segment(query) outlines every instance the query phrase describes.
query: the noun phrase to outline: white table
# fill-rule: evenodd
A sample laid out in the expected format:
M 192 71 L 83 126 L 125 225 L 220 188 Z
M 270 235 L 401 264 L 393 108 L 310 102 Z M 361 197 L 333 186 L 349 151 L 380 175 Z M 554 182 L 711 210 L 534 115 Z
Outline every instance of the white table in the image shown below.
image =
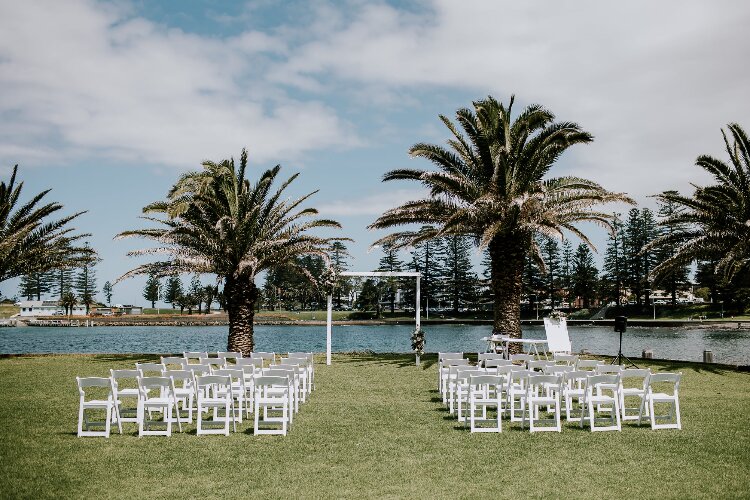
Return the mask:
M 509 358 L 509 345 L 513 343 L 525 345 L 530 347 L 534 354 L 538 357 L 540 354 L 538 350 L 538 346 L 547 344 L 547 339 L 527 339 L 515 338 L 505 335 L 491 335 L 493 336 L 481 338 L 488 342 L 488 349 L 492 352 L 497 352 L 497 347 L 499 346 L 504 357 L 507 359 Z M 544 354 L 546 359 L 548 359 L 545 348 Z

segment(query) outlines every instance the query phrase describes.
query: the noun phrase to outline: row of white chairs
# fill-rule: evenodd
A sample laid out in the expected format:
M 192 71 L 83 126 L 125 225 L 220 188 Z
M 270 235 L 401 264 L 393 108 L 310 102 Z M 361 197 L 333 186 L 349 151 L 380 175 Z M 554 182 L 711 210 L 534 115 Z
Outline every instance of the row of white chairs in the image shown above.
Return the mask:
M 579 422 L 581 428 L 587 419 L 592 431 L 621 430 L 621 421 L 630 420 L 637 421 L 639 425 L 644 417 L 650 418 L 652 429 L 674 428 L 681 429 L 679 402 L 679 386 L 681 374 L 667 373 L 653 373 L 644 369 L 622 369 L 617 365 L 605 365 L 595 360 L 578 360 L 573 364 L 524 358 L 508 360 L 489 357 L 480 358 L 478 366 L 473 366 L 459 353 L 439 353 L 440 390 L 451 414 L 457 414 L 459 422 L 469 422 L 472 432 L 502 432 L 502 415 L 508 413 L 510 422 L 520 422 L 523 428 L 528 420 L 530 431 L 549 430 L 561 431 L 561 404 L 565 405 L 566 420 Z M 657 415 L 655 404 L 666 403 L 669 411 L 663 415 Z M 540 422 L 539 412 L 542 407 L 553 416 L 546 422 Z M 482 427 L 478 423 L 492 421 L 492 427 Z M 494 418 L 488 419 L 488 410 L 493 410 Z M 610 425 L 596 426 L 604 419 Z M 635 399 L 638 405 L 626 406 Z M 539 426 L 550 422 L 552 426 Z
M 291 353 L 285 358 L 277 359 L 274 353 L 246 358 L 231 356 L 213 358 L 204 353 L 197 357 L 192 357 L 193 353 L 185 353 L 184 357 L 163 357 L 160 363 L 137 363 L 134 370 L 110 370 L 110 377 L 77 377 L 80 398 L 78 436 L 109 436 L 111 423 L 116 423 L 121 434 L 124 421 L 138 423 L 139 435 L 171 435 L 173 422 L 182 430 L 182 423 L 192 423 L 192 414 L 196 412 L 197 434 L 229 434 L 230 422 L 236 431 L 236 422 L 242 422 L 243 415 L 254 413 L 254 433 L 259 434 L 286 434 L 300 403 L 306 401 L 313 388 L 314 359 L 311 353 Z M 86 410 L 105 410 L 106 421 L 91 421 Z M 104 397 L 93 398 L 88 395 L 95 388 L 104 389 Z M 202 414 L 213 412 L 213 419 L 204 420 Z M 135 406 L 125 406 L 125 401 L 134 400 Z M 152 418 L 154 412 L 158 412 L 162 418 L 156 420 Z M 152 430 L 157 425 L 165 429 Z M 89 430 L 93 427 L 105 430 Z

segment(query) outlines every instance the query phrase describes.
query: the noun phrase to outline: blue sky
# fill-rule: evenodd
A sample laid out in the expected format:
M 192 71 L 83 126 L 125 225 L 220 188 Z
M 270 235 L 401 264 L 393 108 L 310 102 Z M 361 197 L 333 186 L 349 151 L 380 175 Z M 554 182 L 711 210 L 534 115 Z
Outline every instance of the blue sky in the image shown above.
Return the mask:
M 666 1 L 660 2 L 489 2 L 483 1 L 343 2 L 93 1 L 0 2 L 0 178 L 6 179 L 12 166 L 19 163 L 27 195 L 52 187 L 50 198 L 65 204 L 65 212 L 88 210 L 76 223 L 104 259 L 97 268 L 100 283 L 118 277 L 137 263 L 124 255 L 144 243 L 111 239 L 121 231 L 141 226 L 140 208 L 162 197 L 181 172 L 198 168 L 202 160 L 238 156 L 242 146 L 249 149 L 254 172 L 281 163 L 286 174 L 302 172 L 292 191 L 299 193 L 320 189 L 312 202 L 324 215 L 341 221 L 358 269 L 372 269 L 380 254 L 366 250 L 379 235 L 364 229 L 383 210 L 421 194 L 417 185 L 379 182 L 385 171 L 407 165 L 427 166 L 407 157 L 408 146 L 421 141 L 441 143 L 448 137 L 438 118 L 489 94 L 503 100 L 516 93 L 518 107 L 532 102 L 546 105 L 562 120 L 576 121 L 595 135 L 595 143 L 570 150 L 550 174 L 586 176 L 653 207 L 652 195 L 666 189 L 691 190 L 690 184 L 707 182 L 693 162 L 699 153 L 722 154 L 720 128 L 734 120 L 748 127 L 750 75 L 748 64 L 750 6 L 743 2 Z M 133 279 L 117 285 L 114 301 L 139 304 L 143 280 Z M 0 293 L 15 295 L 16 281 L 0 283 Z M 593 240 L 602 246 L 606 236 L 601 229 L 590 229 Z

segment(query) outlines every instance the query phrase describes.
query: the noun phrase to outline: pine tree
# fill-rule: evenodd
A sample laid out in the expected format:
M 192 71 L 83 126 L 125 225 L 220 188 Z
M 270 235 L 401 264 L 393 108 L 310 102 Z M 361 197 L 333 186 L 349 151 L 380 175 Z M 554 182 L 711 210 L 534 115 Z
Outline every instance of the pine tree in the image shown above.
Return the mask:
M 634 296 L 637 304 L 642 306 L 642 297 L 645 287 L 643 286 L 645 281 L 643 261 L 640 252 L 644 244 L 643 226 L 639 211 L 636 207 L 629 211 L 628 219 L 625 225 L 623 246 L 624 254 L 623 258 L 625 271 L 624 278 L 624 283 Z
M 598 271 L 594 262 L 593 256 L 588 246 L 581 244 L 577 248 L 573 260 L 572 279 L 574 295 L 582 300 L 584 308 L 589 308 L 596 297 L 596 292 L 598 284 Z
M 421 273 L 420 284 L 420 308 L 426 315 L 430 305 L 434 306 L 437 302 L 437 297 L 439 290 L 440 272 L 437 260 L 439 259 L 438 252 L 440 245 L 439 240 L 427 240 L 416 245 L 410 253 L 410 258 L 407 264 L 407 270 Z M 415 304 L 416 298 L 416 281 L 414 280 L 405 285 L 404 302 L 411 304 Z M 421 230 L 430 230 L 431 226 L 424 226 Z
M 643 226 L 643 244 L 645 245 L 657 237 L 659 233 L 653 213 L 650 209 L 644 208 L 641 212 L 641 218 Z M 641 253 L 641 257 L 643 261 L 644 278 L 653 294 L 653 286 L 651 278 L 651 272 L 658 263 L 658 254 L 653 249 L 647 248 L 642 248 Z M 646 294 L 645 301 L 646 306 L 651 306 L 651 294 Z
M 623 256 L 624 254 L 624 234 L 623 225 L 616 213 L 612 226 L 614 230 L 610 233 L 605 254 L 602 278 L 602 290 L 607 298 L 615 301 L 618 307 L 621 303 L 621 299 L 623 290 L 623 280 L 625 264 Z
M 151 308 L 154 309 L 155 307 L 155 303 L 159 300 L 160 282 L 159 277 L 153 273 L 149 275 L 143 290 L 143 298 L 146 300 L 151 302 Z
M 399 272 L 403 270 L 403 262 L 399 259 L 397 250 L 389 245 L 383 245 L 382 249 L 384 253 L 380 260 L 376 271 L 385 272 Z M 383 292 L 380 294 L 388 299 L 391 313 L 395 312 L 395 306 L 396 296 L 399 289 L 401 280 L 397 277 L 384 277 L 380 282 L 380 286 Z
M 572 274 L 573 252 L 572 246 L 569 240 L 565 239 L 562 244 L 562 248 L 560 264 L 560 278 L 561 286 L 563 291 L 562 294 L 568 304 L 568 307 L 571 307 L 570 298 L 572 283 Z
M 193 301 L 192 305 L 196 307 L 199 314 L 203 303 L 204 295 L 204 289 L 202 284 L 198 275 L 194 275 L 191 282 L 188 294 L 192 297 Z M 189 309 L 189 314 L 192 314 L 192 308 Z
M 540 290 L 544 289 L 544 284 L 541 270 L 538 263 L 529 255 L 525 256 L 522 280 L 523 293 L 529 301 L 529 308 L 532 310 L 539 308 L 538 303 L 540 300 Z
M 107 280 L 103 286 L 102 292 L 104 295 L 108 305 L 111 306 L 111 300 L 113 293 L 113 285 L 108 281 Z
M 545 263 L 547 272 L 543 279 L 545 286 L 545 296 L 550 299 L 553 309 L 559 296 L 556 291 L 559 287 L 560 277 L 560 253 L 559 246 L 556 240 L 546 236 L 541 242 L 542 255 Z
M 177 304 L 177 301 L 183 293 L 182 284 L 179 277 L 177 275 L 173 275 L 167 279 L 166 288 L 163 298 L 164 302 L 171 304 L 173 310 Z
M 472 270 L 472 265 L 470 260 L 471 244 L 466 237 L 452 235 L 441 239 L 440 260 L 443 264 L 441 268 L 441 281 L 444 286 L 443 293 L 448 300 L 454 313 L 458 312 L 462 302 L 466 303 L 471 302 L 475 299 L 475 288 L 476 278 Z
M 348 264 L 347 259 L 351 257 L 346 246 L 342 242 L 336 241 L 330 246 L 329 254 L 331 261 L 331 265 L 337 275 L 348 269 Z M 334 302 L 337 309 L 341 308 L 342 295 L 348 295 L 351 289 L 351 285 L 350 280 L 340 277 L 338 280 L 334 290 Z
M 380 303 L 380 288 L 373 279 L 368 279 L 363 282 L 362 288 L 356 300 L 356 306 L 359 310 L 364 311 L 370 310 L 374 308 L 376 312 L 376 318 L 379 318 L 381 310 Z
M 19 286 L 19 291 L 20 295 L 28 300 L 34 300 L 34 298 L 38 301 L 42 300 L 42 296 L 50 292 L 51 286 L 49 273 L 43 273 L 38 272 L 27 275 L 22 275 Z
M 57 297 L 61 301 L 64 294 L 72 290 L 73 282 L 73 270 L 68 267 L 61 267 L 51 272 L 50 289 L 50 293 L 53 297 Z
M 77 294 L 79 303 L 84 304 L 86 308 L 86 315 L 90 310 L 90 306 L 96 302 L 95 297 L 97 292 L 96 287 L 96 273 L 95 266 L 99 259 L 92 253 L 92 257 L 83 261 L 76 276 L 73 284 L 73 288 Z M 87 243 L 86 248 L 89 248 Z
M 659 198 L 659 206 L 657 214 L 661 222 L 661 230 L 659 235 L 664 234 L 671 235 L 685 230 L 684 225 L 675 223 L 665 223 L 664 221 L 677 214 L 680 209 L 676 203 L 668 198 Z M 675 268 L 664 274 L 655 283 L 655 285 L 661 286 L 670 292 L 671 296 L 672 304 L 676 306 L 676 298 L 679 287 L 683 285 L 687 280 L 689 272 L 687 266 L 681 266 Z M 673 244 L 669 245 L 663 245 L 655 250 L 655 260 L 657 264 L 665 261 L 673 256 L 677 250 L 677 245 Z M 662 194 L 668 196 L 677 194 L 676 191 L 667 191 Z

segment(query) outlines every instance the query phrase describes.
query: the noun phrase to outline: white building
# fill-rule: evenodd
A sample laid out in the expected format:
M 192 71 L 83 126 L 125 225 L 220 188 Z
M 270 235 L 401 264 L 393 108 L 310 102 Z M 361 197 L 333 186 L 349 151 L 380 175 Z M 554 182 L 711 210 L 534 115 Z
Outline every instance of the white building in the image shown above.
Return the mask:
M 65 315 L 65 309 L 60 305 L 59 301 L 45 301 L 25 301 L 17 302 L 16 304 L 20 309 L 20 316 L 24 317 L 47 316 Z M 72 315 L 79 316 L 86 316 L 86 307 L 83 305 L 77 305 L 73 307 Z

